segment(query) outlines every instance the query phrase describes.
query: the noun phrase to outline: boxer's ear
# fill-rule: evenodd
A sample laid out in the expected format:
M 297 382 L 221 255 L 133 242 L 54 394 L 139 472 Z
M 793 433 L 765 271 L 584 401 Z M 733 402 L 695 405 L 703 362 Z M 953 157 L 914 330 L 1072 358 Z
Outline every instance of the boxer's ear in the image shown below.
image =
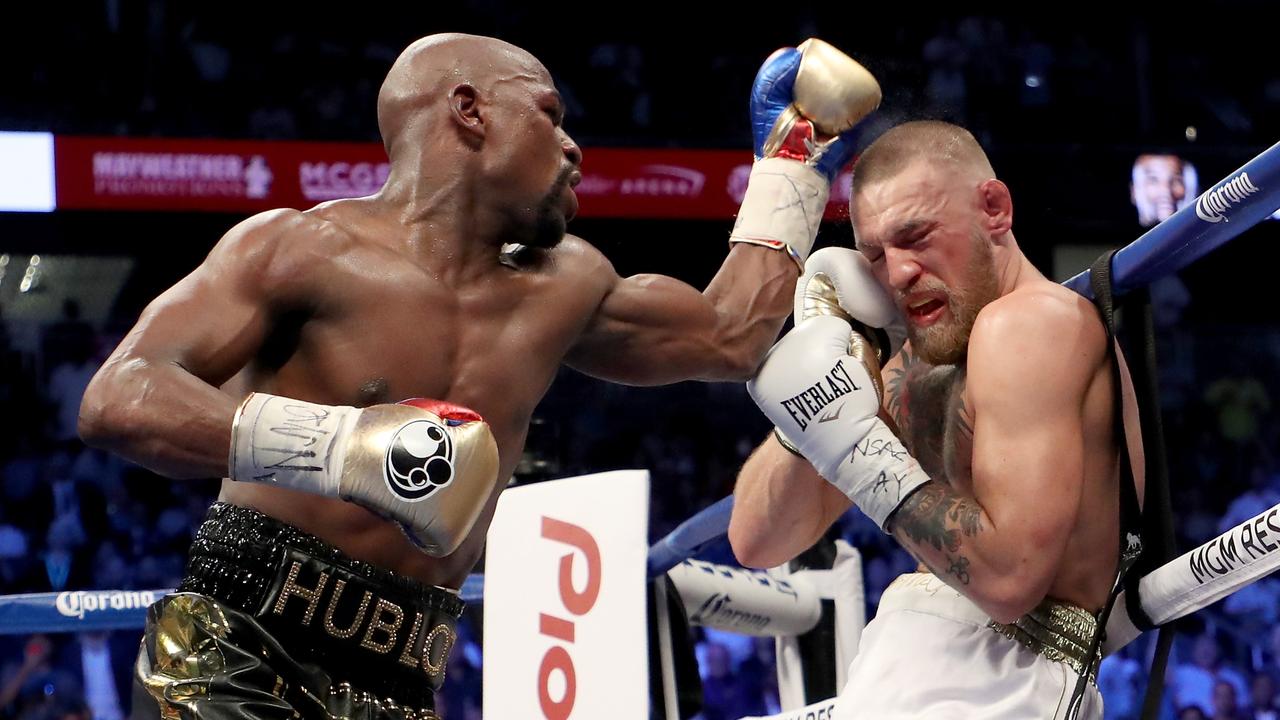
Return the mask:
M 986 228 L 993 236 L 1001 235 L 1011 230 L 1013 219 L 1013 214 L 1011 194 L 1007 186 L 998 179 L 991 178 L 982 182 L 979 186 L 979 201 Z
M 478 140 L 484 137 L 486 129 L 480 108 L 482 103 L 476 88 L 468 83 L 462 83 L 453 87 L 449 93 L 449 107 L 452 119 L 468 136 Z

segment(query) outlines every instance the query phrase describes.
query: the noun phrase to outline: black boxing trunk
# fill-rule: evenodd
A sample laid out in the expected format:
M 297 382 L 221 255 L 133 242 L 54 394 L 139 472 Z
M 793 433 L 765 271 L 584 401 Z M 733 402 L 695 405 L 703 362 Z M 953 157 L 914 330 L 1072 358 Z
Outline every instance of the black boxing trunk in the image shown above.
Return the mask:
M 134 717 L 235 718 L 435 718 L 433 693 L 441 687 L 464 603 L 452 592 L 432 587 L 354 559 L 320 539 L 253 510 L 215 502 L 197 534 L 180 588 L 149 608 L 143 646 L 135 671 Z

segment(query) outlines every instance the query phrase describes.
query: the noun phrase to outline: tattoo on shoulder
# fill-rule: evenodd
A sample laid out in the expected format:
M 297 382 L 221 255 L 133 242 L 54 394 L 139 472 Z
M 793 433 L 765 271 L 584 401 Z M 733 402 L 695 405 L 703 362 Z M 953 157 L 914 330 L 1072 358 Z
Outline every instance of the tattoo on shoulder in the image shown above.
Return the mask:
M 970 440 L 973 440 L 973 431 L 967 408 L 962 393 L 957 399 L 955 415 L 956 425 L 957 430 Z
M 902 363 L 901 367 L 890 370 L 887 380 L 888 389 L 890 394 L 889 409 L 895 422 L 902 431 L 906 431 L 909 414 L 909 386 L 908 379 L 916 363 L 916 359 L 908 348 L 904 347 L 900 352 Z

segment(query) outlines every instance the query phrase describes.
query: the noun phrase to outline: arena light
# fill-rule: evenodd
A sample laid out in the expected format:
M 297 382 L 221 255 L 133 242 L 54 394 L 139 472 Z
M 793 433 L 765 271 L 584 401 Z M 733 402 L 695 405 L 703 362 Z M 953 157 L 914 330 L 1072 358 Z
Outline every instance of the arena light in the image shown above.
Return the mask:
M 54 141 L 52 133 L 32 132 L 0 132 L 0 211 L 35 212 L 51 212 L 55 207 L 54 158 Z

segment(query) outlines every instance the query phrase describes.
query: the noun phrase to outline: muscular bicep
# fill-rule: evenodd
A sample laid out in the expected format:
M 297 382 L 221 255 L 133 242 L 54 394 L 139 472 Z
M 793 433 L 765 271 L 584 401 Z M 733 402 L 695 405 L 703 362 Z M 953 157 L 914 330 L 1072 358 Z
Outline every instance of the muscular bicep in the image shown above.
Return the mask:
M 281 301 L 281 234 L 288 221 L 283 217 L 251 219 L 227 234 L 196 269 L 150 303 L 112 357 L 154 363 L 173 363 L 215 387 L 227 381 L 247 364 L 262 345 L 269 330 L 272 308 Z
M 972 471 L 975 494 L 998 530 L 1025 541 L 1028 546 L 1047 553 L 1063 548 L 1075 520 L 1083 489 L 1083 441 L 1080 408 L 1067 405 L 1041 405 L 1041 412 L 1032 414 L 1003 408 L 1006 403 L 975 400 L 975 412 Z
M 236 399 L 218 388 L 250 362 L 270 331 L 271 313 L 299 278 L 307 278 L 306 265 L 280 261 L 291 253 L 286 238 L 300 231 L 300 213 L 280 211 L 253 218 L 231 230 L 215 247 L 200 266 L 150 304 L 137 323 L 86 388 L 80 412 L 79 432 L 87 444 L 112 450 L 131 461 L 171 478 L 203 478 L 225 476 Z M 297 243 L 314 255 L 311 243 Z
M 215 269 L 205 265 L 193 272 L 150 304 L 120 347 L 131 356 L 149 361 L 174 363 L 212 385 L 221 385 L 247 363 L 262 343 L 267 328 L 265 307 L 258 299 L 236 287 L 229 278 L 217 277 Z
M 620 280 L 608 266 L 611 283 L 595 314 L 568 357 L 569 365 L 601 378 L 630 384 L 653 385 L 693 379 L 745 381 L 753 374 L 790 313 L 796 277 L 795 267 L 784 253 L 741 244 L 734 247 L 704 292 L 675 279 L 659 275 L 638 275 Z
M 716 309 L 702 293 L 681 281 L 661 275 L 638 275 L 617 279 L 567 358 L 569 365 L 588 374 L 608 380 L 643 385 L 699 378 L 719 351 L 715 344 L 718 316 Z
M 1052 308 L 1046 312 L 1014 312 L 995 315 L 975 327 L 970 346 L 967 387 L 974 417 L 972 472 L 975 493 L 997 531 L 1011 543 L 1022 543 L 1040 561 L 1056 565 L 1076 524 L 1085 482 L 1084 399 L 1106 347 L 1100 327 L 1089 327 L 1090 319 L 1068 309 Z

